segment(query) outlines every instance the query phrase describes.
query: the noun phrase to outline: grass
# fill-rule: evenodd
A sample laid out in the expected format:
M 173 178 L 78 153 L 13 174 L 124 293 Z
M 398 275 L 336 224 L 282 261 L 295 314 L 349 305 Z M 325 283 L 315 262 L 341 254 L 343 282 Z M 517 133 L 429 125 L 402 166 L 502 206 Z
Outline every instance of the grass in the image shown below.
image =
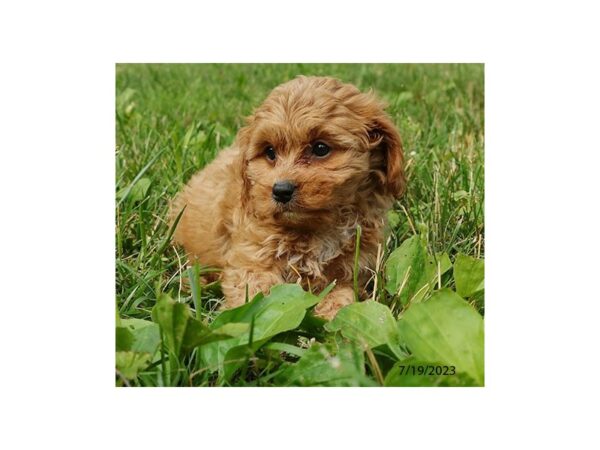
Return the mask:
M 483 161 L 484 123 L 484 82 L 483 65 L 258 64 L 126 65 L 116 66 L 116 301 L 118 324 L 131 319 L 150 320 L 158 299 L 167 294 L 179 304 L 189 305 L 189 315 L 205 326 L 213 322 L 221 295 L 218 284 L 187 287 L 183 253 L 170 245 L 170 231 L 166 222 L 167 203 L 193 174 L 213 159 L 219 150 L 231 144 L 244 119 L 264 98 L 273 87 L 300 74 L 334 76 L 365 89 L 373 88 L 389 104 L 388 111 L 402 134 L 406 160 L 408 191 L 389 216 L 392 231 L 383 249 L 384 258 L 416 234 L 425 247 L 422 253 L 436 259 L 445 253 L 454 264 L 460 254 L 480 260 L 484 259 L 484 168 Z M 130 377 L 117 370 L 117 385 L 153 386 L 164 385 L 199 386 L 222 385 L 280 385 L 300 354 L 306 355 L 308 366 L 314 353 L 305 352 L 318 347 L 332 359 L 357 353 L 346 347 L 349 333 L 328 331 L 320 324 L 302 324 L 268 339 L 273 348 L 255 347 L 257 319 L 253 318 L 250 329 L 254 342 L 246 343 L 240 358 L 246 363 L 227 379 L 208 370 L 200 346 L 179 354 L 165 344 L 166 327 L 161 327 L 160 351 L 138 364 Z M 356 375 L 353 385 L 380 384 L 392 365 L 403 359 L 386 360 L 385 351 L 368 347 L 359 359 L 365 373 Z M 391 307 L 396 321 L 411 305 L 400 301 L 402 294 L 385 292 L 386 276 L 382 265 L 378 278 L 377 300 Z M 437 272 L 435 291 L 443 287 L 461 292 L 461 279 L 454 265 L 454 274 Z M 483 315 L 483 294 L 462 296 Z M 299 345 L 314 339 L 318 346 Z M 129 361 L 120 367 L 133 367 L 136 363 Z M 412 349 L 403 347 L 401 351 L 410 353 Z M 131 348 L 126 345 L 122 349 L 131 353 Z M 121 358 L 135 357 L 121 353 Z

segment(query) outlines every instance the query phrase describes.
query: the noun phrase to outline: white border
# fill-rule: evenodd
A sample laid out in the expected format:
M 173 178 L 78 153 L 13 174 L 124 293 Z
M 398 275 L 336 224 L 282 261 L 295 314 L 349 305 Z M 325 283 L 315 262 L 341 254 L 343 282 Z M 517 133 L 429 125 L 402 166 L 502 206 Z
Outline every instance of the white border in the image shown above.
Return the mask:
M 0 76 L 2 95 L 2 235 L 9 247 L 3 259 L 2 384 L 3 443 L 22 446 L 175 448 L 186 444 L 271 448 L 421 446 L 436 448 L 536 447 L 549 444 L 574 448 L 594 447 L 596 419 L 583 406 L 598 402 L 598 296 L 594 289 L 599 251 L 597 207 L 598 73 L 593 42 L 599 42 L 596 14 L 582 1 L 569 6 L 508 1 L 489 7 L 478 1 L 446 2 L 331 2 L 307 0 L 300 3 L 268 2 L 112 2 L 97 4 L 71 1 L 15 3 L 2 7 L 3 66 Z M 114 62 L 486 62 L 486 389 L 114 389 L 113 380 L 112 323 L 114 319 Z

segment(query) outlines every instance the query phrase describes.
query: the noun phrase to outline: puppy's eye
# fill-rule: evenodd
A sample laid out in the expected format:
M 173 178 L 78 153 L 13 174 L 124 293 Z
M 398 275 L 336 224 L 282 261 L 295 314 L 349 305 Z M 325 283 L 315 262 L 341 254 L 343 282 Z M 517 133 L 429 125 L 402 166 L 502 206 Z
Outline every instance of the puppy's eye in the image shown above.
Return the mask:
M 331 150 L 331 148 L 326 144 L 322 142 L 316 142 L 312 147 L 312 154 L 318 157 L 323 157 L 329 154 Z
M 275 161 L 276 157 L 276 154 L 274 148 L 271 146 L 269 146 L 265 148 L 264 152 L 267 159 L 271 161 Z

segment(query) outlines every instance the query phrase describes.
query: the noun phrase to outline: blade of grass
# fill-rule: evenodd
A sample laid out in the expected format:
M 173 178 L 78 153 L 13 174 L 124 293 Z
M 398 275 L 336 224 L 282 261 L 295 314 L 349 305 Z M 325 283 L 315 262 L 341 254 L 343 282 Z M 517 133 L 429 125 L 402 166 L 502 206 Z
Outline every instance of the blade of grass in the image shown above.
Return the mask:
M 164 252 L 171 241 L 172 237 L 177 226 L 187 206 L 186 204 L 181 210 L 176 217 L 174 221 L 169 230 L 168 234 L 159 248 L 153 256 L 150 264 L 154 264 L 158 258 L 160 258 Z
M 196 319 L 201 320 L 201 296 L 200 271 L 199 263 L 195 263 L 192 268 L 188 268 L 188 276 L 190 280 L 190 284 L 192 293 L 192 297 L 194 305 Z
M 133 187 L 139 180 L 144 174 L 152 165 L 162 154 L 166 148 L 163 148 L 157 152 L 145 166 L 141 169 L 133 180 L 126 189 L 123 195 L 117 203 L 117 208 L 123 203 L 130 193 Z
M 355 250 L 354 260 L 353 283 L 355 299 L 356 302 L 360 301 L 358 291 L 358 282 L 359 260 L 360 249 L 361 231 L 361 226 L 357 225 L 356 233 Z

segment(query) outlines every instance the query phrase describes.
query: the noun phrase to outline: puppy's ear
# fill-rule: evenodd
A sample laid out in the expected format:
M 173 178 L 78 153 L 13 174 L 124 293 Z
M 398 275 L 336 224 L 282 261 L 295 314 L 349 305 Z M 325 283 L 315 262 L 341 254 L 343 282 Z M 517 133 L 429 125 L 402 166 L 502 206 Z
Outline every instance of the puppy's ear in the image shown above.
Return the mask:
M 404 167 L 404 159 L 401 139 L 399 133 L 389 117 L 382 115 L 373 120 L 369 130 L 369 146 L 371 150 L 371 170 L 375 172 L 382 189 L 385 194 L 398 198 L 403 194 L 406 186 Z
M 247 175 L 247 169 L 248 161 L 247 156 L 251 138 L 253 117 L 252 116 L 247 119 L 247 124 L 245 127 L 241 128 L 236 137 L 236 145 L 239 150 L 239 154 L 236 166 L 238 176 L 241 182 L 241 196 L 240 198 L 242 207 L 246 209 L 249 204 L 250 186 L 250 182 Z

